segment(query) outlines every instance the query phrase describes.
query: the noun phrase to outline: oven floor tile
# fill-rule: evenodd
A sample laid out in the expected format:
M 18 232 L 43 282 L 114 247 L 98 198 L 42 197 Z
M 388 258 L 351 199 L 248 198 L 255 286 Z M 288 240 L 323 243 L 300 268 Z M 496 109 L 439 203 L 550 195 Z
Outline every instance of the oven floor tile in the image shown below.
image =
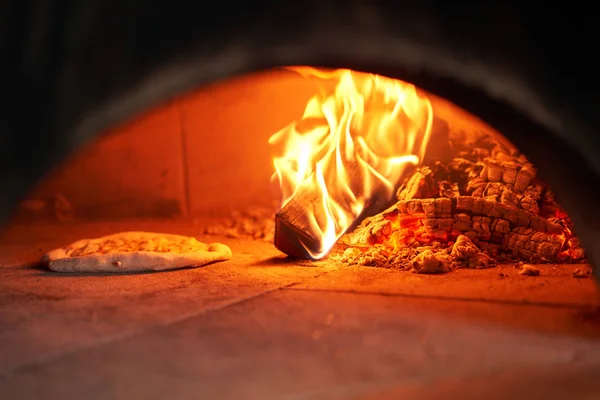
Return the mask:
M 128 398 L 320 399 L 349 398 L 481 398 L 482 393 L 495 396 L 486 398 L 554 398 L 568 387 L 571 398 L 592 398 L 600 397 L 600 383 L 591 378 L 600 371 L 600 345 L 597 320 L 569 308 L 475 302 L 305 290 L 284 289 L 214 311 L 150 329 L 137 335 L 96 345 L 54 360 L 20 369 L 0 380 L 0 392 L 11 398 Z M 587 327 L 587 334 L 574 333 L 556 327 L 577 324 Z

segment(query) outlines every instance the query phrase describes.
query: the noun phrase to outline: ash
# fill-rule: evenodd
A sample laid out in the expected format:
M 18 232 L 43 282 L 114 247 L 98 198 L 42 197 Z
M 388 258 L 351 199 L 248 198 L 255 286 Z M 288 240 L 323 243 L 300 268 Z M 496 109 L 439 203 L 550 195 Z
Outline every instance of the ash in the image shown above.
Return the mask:
M 448 141 L 454 157 L 445 162 L 439 161 L 418 168 L 400 186 L 396 194 L 396 202 L 383 212 L 365 219 L 357 228 L 340 239 L 332 257 L 346 264 L 363 265 L 410 270 L 417 273 L 445 273 L 457 268 L 488 268 L 504 262 L 549 263 L 577 263 L 585 261 L 585 252 L 579 240 L 573 233 L 573 224 L 557 203 L 549 186 L 537 177 L 537 170 L 525 157 L 497 140 L 494 134 L 481 134 L 475 139 L 462 132 L 455 132 Z
M 229 217 L 225 218 L 220 222 L 205 229 L 204 233 L 208 235 L 221 236 L 232 238 L 263 240 L 269 242 L 273 242 L 274 238 L 275 224 L 273 216 L 273 209 L 266 207 L 254 207 L 245 211 L 233 211 Z
M 489 268 L 497 265 L 497 260 L 476 246 L 467 236 L 459 235 L 456 241 L 447 243 L 435 242 L 427 245 L 413 246 L 404 246 L 395 250 L 391 250 L 385 245 L 374 245 L 363 248 L 349 247 L 333 255 L 331 259 L 347 264 L 402 269 L 418 273 L 445 273 L 457 268 Z

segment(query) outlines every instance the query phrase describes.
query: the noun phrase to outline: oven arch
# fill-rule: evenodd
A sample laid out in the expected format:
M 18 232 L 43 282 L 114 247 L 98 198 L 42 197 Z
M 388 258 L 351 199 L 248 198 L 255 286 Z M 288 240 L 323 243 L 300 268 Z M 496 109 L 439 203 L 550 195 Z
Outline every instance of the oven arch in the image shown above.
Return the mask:
M 397 6 L 380 2 L 345 4 L 310 2 L 299 8 L 267 1 L 232 10 L 224 3 L 207 14 L 159 1 L 151 7 L 137 0 L 119 7 L 104 3 L 64 6 L 39 19 L 33 12 L 35 1 L 22 6 L 14 22 L 7 27 L 24 40 L 5 48 L 7 60 L 18 58 L 17 66 L 3 65 L 6 84 L 0 180 L 6 183 L 0 202 L 0 218 L 5 219 L 22 195 L 59 161 L 103 131 L 170 97 L 227 77 L 276 66 L 301 65 L 347 68 L 375 73 L 408 81 L 469 111 L 500 132 L 528 156 L 555 191 L 557 198 L 574 221 L 598 275 L 600 259 L 600 220 L 595 205 L 600 192 L 600 145 L 596 134 L 598 122 L 589 113 L 595 91 L 591 77 L 576 67 L 553 64 L 561 48 L 554 49 L 551 34 L 545 40 L 533 33 L 554 27 L 547 15 L 531 18 L 538 11 L 508 2 L 499 6 L 470 4 L 465 8 L 433 1 Z M 48 35 L 30 36 L 17 27 L 24 21 L 33 33 L 37 27 Z M 22 118 L 28 112 L 36 118 Z

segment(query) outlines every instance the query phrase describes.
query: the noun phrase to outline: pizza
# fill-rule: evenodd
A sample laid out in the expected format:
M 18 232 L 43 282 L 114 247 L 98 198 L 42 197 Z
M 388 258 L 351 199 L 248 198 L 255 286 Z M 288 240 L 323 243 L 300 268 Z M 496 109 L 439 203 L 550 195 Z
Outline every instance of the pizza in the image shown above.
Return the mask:
M 43 256 L 42 260 L 52 271 L 61 272 L 132 272 L 168 270 L 186 267 L 199 267 L 212 262 L 228 260 L 232 255 L 231 249 L 227 245 L 219 243 L 205 244 L 192 237 L 170 234 L 132 231 L 118 233 L 107 236 L 91 239 L 83 239 L 61 248 L 54 249 Z

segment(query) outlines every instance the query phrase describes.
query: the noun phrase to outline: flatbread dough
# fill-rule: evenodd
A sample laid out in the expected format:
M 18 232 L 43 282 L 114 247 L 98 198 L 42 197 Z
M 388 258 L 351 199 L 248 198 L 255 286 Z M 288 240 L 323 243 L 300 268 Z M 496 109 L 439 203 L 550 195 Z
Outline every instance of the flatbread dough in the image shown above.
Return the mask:
M 213 262 L 231 259 L 232 253 L 228 246 L 219 243 L 205 244 L 192 237 L 170 234 L 131 231 L 119 233 L 94 239 L 85 239 L 77 241 L 65 247 L 52 250 L 43 256 L 43 260 L 48 266 L 50 270 L 58 272 L 131 272 L 168 270 L 185 267 L 198 267 Z

